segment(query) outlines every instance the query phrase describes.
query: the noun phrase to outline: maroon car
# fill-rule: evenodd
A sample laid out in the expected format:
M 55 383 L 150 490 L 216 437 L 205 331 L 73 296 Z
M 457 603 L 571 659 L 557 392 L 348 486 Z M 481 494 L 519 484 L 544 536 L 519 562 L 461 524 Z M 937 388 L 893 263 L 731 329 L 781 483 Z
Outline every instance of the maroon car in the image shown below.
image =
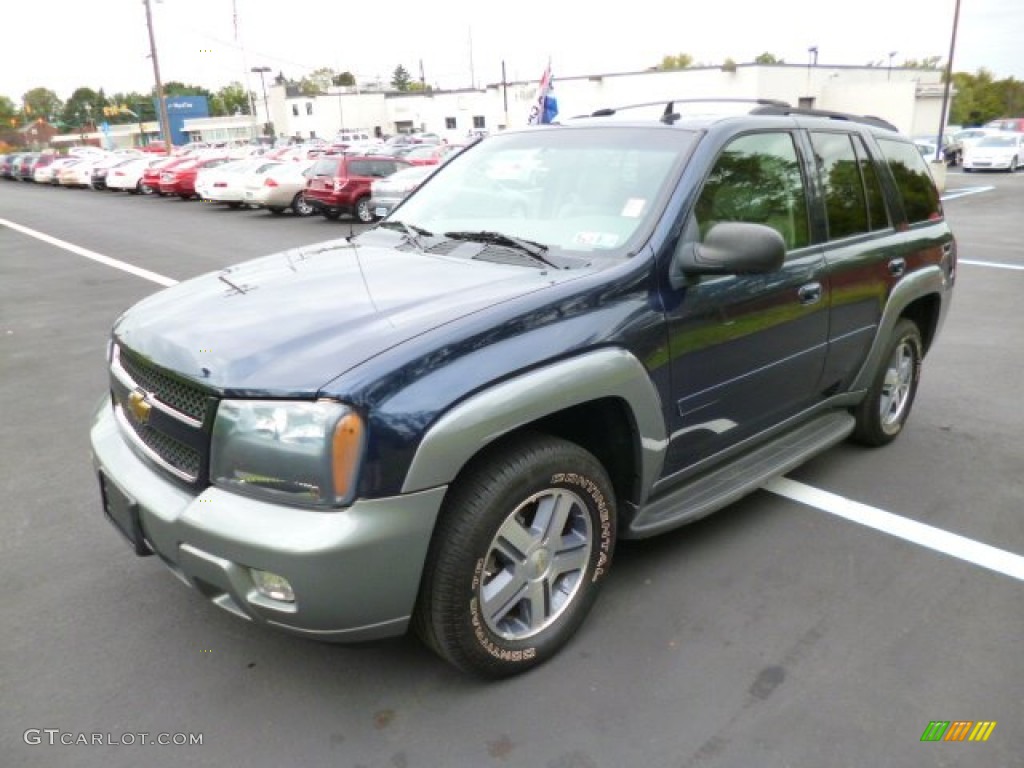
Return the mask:
M 390 176 L 398 170 L 412 166 L 408 163 L 393 157 L 378 156 L 329 155 L 320 157 L 312 167 L 304 196 L 313 209 L 329 219 L 336 219 L 343 213 L 353 215 L 363 223 L 375 220 L 369 203 L 372 181 Z

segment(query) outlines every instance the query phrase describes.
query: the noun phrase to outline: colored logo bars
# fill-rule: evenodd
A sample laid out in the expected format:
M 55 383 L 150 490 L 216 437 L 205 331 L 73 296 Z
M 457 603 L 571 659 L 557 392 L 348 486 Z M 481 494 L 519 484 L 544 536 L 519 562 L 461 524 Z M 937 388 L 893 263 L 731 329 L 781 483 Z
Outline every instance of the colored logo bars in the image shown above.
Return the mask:
M 925 742 L 948 741 L 972 741 L 983 742 L 988 740 L 997 725 L 997 721 L 930 721 L 919 741 Z

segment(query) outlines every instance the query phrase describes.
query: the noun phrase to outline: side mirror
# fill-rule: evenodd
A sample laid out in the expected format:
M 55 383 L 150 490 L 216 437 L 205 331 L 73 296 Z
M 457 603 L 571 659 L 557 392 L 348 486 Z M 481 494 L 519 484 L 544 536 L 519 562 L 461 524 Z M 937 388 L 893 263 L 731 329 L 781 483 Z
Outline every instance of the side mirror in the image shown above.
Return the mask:
M 672 288 L 678 288 L 685 284 L 687 275 L 698 274 L 722 275 L 727 274 L 757 274 L 777 271 L 783 265 L 786 249 L 782 236 L 773 228 L 760 224 L 741 222 L 721 222 L 713 226 L 707 234 L 703 243 L 682 240 L 673 256 L 670 273 Z

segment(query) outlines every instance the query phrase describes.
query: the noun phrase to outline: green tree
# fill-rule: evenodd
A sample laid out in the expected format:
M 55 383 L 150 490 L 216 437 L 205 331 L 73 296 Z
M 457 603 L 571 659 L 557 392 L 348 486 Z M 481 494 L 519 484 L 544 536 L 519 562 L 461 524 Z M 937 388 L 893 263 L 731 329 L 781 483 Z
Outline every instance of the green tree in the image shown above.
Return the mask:
M 685 69 L 693 65 L 694 60 L 692 55 L 685 53 L 680 53 L 674 56 L 672 55 L 664 55 L 658 68 L 659 70 L 680 70 Z
M 36 87 L 23 94 L 22 98 L 24 118 L 31 120 L 42 117 L 48 120 L 59 115 L 63 105 L 56 93 L 49 89 L 42 87 Z
M 775 55 L 767 51 L 760 54 L 754 58 L 754 63 L 759 64 L 771 65 L 774 64 L 785 64 L 784 60 L 775 56 Z
M 409 72 L 400 64 L 395 69 L 392 76 L 391 85 L 395 90 L 402 91 L 408 91 L 412 80 Z
M 355 77 L 350 71 L 344 71 L 334 76 L 332 83 L 336 86 L 353 86 L 357 83 Z
M 953 73 L 953 84 L 955 92 L 950 112 L 949 122 L 953 124 L 968 125 L 980 125 L 999 117 L 1014 116 L 1024 113 L 1024 83 L 1011 77 L 997 81 L 991 72 L 983 68 L 973 75 L 966 73 Z
M 12 100 L 4 96 L 0 96 L 0 127 L 11 127 L 10 120 L 15 120 L 17 125 L 18 117 L 18 109 Z
M 104 113 L 104 107 L 108 106 L 107 100 L 101 91 L 96 91 L 87 87 L 79 87 L 73 91 L 71 95 L 65 103 L 57 121 L 59 127 L 68 127 L 81 128 L 88 124 L 94 125 L 109 119 Z
M 240 114 L 250 114 L 250 98 L 242 83 L 234 81 L 218 90 L 211 101 L 211 113 L 215 116 L 224 116 Z

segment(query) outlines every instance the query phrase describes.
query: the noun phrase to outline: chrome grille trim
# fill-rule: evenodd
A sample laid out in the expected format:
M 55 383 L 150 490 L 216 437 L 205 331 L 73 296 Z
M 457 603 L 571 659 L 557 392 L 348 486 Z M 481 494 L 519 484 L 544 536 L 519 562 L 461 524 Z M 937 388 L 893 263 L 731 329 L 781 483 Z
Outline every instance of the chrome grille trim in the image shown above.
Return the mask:
M 167 415 L 193 428 L 198 429 L 202 427 L 202 422 L 191 417 L 169 406 L 157 398 L 155 394 L 141 386 L 131 378 L 121 365 L 117 352 L 115 352 L 111 367 L 111 371 L 118 381 L 130 391 L 139 388 L 147 392 L 146 402 Z
M 133 426 L 130 420 L 124 415 L 122 406 L 119 402 L 114 408 L 115 417 L 122 429 L 122 433 L 129 437 L 133 445 L 151 460 L 163 469 L 177 477 L 189 483 L 194 483 L 198 478 L 198 473 L 191 475 L 171 464 L 144 442 Z
M 146 399 L 163 412 L 183 423 L 196 429 L 201 428 L 207 409 L 206 395 L 197 387 L 181 383 L 155 370 L 147 370 L 137 363 L 128 358 L 129 366 L 135 369 L 134 375 L 122 363 L 120 346 L 115 344 L 112 357 L 111 370 L 121 383 L 129 389 L 141 388 L 151 396 Z

